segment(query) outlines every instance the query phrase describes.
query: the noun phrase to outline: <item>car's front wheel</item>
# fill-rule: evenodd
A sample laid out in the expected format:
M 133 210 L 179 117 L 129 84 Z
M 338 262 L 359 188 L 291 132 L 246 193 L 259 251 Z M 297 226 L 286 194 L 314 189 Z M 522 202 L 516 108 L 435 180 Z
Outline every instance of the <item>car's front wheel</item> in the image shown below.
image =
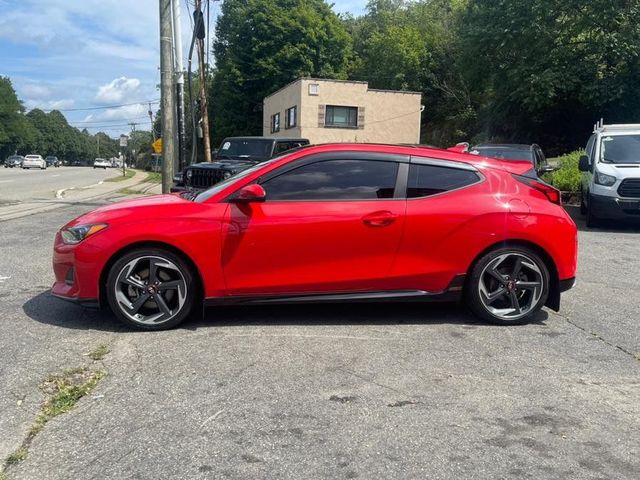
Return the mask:
M 489 252 L 479 259 L 473 267 L 465 291 L 467 304 L 474 314 L 488 322 L 505 325 L 513 325 L 527 323 L 535 313 L 543 307 L 548 297 L 550 277 L 546 264 L 535 252 L 523 247 L 504 247 Z
M 160 330 L 174 327 L 186 319 L 193 309 L 196 299 L 195 281 L 194 274 L 189 266 L 181 257 L 167 250 L 151 248 L 132 251 L 119 258 L 110 269 L 106 286 L 108 303 L 115 314 L 124 323 L 137 328 L 149 330 Z

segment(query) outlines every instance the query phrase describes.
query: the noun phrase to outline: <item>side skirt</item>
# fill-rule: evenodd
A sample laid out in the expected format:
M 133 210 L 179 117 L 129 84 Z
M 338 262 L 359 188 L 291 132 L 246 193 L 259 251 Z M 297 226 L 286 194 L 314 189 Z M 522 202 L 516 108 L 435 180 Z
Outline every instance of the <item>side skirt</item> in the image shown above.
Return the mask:
M 266 295 L 244 296 L 232 296 L 207 298 L 204 303 L 206 307 L 225 305 L 246 305 L 322 303 L 365 302 L 455 302 L 460 300 L 464 281 L 464 275 L 458 275 L 446 290 L 441 292 L 428 292 L 421 290 L 400 290 L 359 292 L 317 293 L 294 295 Z

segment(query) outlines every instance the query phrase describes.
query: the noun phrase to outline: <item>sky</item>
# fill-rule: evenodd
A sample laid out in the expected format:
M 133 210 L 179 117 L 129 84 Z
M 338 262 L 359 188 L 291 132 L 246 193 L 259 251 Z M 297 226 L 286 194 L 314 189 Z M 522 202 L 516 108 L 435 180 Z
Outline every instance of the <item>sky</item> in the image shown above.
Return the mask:
M 92 133 L 103 131 L 114 137 L 130 131 L 129 121 L 139 123 L 138 129 L 150 130 L 149 101 L 155 115 L 160 97 L 158 0 L 0 0 L 0 76 L 8 76 L 12 81 L 15 90 L 27 109 L 61 110 L 72 126 L 86 128 Z M 367 0 L 336 0 L 333 7 L 336 12 L 362 14 Z M 186 60 L 190 37 L 190 15 L 187 9 L 187 0 L 178 0 L 181 6 L 184 56 Z M 210 2 L 212 19 L 220 10 L 220 1 Z

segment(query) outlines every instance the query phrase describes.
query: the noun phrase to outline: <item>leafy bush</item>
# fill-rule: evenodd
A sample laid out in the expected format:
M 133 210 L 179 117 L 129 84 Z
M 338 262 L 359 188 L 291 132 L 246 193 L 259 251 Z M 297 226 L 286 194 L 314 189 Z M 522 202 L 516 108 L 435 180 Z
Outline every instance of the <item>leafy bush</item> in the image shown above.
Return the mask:
M 564 192 L 579 192 L 581 181 L 581 173 L 578 168 L 579 158 L 585 153 L 584 150 L 577 150 L 575 151 L 556 158 L 556 161 L 559 168 L 548 176 L 545 176 L 545 180 L 555 187 Z

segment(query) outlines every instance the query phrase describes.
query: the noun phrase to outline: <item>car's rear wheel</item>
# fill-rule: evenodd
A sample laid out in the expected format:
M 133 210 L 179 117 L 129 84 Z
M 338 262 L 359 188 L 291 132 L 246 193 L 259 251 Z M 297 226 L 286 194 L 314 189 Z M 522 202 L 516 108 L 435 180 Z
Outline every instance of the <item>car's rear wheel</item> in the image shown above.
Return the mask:
M 542 308 L 548 298 L 550 277 L 546 264 L 535 252 L 523 247 L 504 247 L 489 252 L 478 260 L 473 267 L 465 292 L 468 306 L 477 316 L 489 322 L 504 325 L 513 325 L 527 323 L 535 313 Z
M 195 281 L 194 275 L 188 264 L 179 256 L 167 250 L 155 248 L 150 248 L 129 252 L 116 261 L 109 272 L 106 289 L 108 302 L 112 310 L 121 321 L 133 327 L 149 330 L 160 330 L 174 327 L 186 319 L 192 311 L 196 300 Z

